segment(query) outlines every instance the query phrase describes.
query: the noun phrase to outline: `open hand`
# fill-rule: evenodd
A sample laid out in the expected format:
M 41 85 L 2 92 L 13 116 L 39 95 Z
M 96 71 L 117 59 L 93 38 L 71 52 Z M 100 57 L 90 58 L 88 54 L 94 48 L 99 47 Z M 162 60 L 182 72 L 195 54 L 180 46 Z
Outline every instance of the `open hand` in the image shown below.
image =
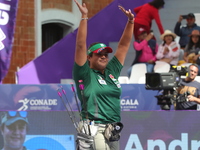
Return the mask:
M 130 19 L 128 20 L 134 20 L 134 15 L 131 11 L 129 8 L 129 10 L 125 10 L 125 8 L 123 6 L 119 5 L 118 4 L 119 9 Z
M 76 0 L 73 1 L 77 4 L 77 5 L 80 11 L 83 15 L 87 15 L 88 14 L 88 10 L 85 3 L 82 4 L 82 5 Z

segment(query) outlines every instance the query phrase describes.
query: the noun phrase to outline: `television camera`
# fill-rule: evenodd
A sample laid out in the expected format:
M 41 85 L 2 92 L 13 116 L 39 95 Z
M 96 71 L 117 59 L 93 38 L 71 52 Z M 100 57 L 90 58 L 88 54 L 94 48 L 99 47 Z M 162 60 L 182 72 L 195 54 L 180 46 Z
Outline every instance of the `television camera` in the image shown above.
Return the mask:
M 176 96 L 178 96 L 178 87 L 182 86 L 181 85 L 180 83 L 181 79 L 181 75 L 186 75 L 188 72 L 188 68 L 184 66 L 172 66 L 169 72 L 165 73 L 146 73 L 146 79 L 145 88 L 148 90 L 154 90 L 163 91 L 159 93 L 163 93 L 161 95 L 157 95 L 155 96 L 157 99 L 157 104 L 161 106 L 161 109 L 165 110 L 169 110 L 171 105 L 175 103 L 176 102 L 182 102 L 186 101 L 186 100 L 188 93 L 185 94 L 185 99 L 180 99 Z

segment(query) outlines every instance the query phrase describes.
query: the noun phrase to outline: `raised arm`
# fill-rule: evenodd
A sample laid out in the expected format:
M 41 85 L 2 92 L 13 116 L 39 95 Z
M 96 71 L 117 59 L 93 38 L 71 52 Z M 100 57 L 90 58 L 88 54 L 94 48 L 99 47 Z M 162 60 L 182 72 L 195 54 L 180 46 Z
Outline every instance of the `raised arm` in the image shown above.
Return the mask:
M 129 49 L 130 44 L 132 39 L 134 24 L 134 16 L 129 8 L 129 11 L 126 10 L 121 6 L 120 5 L 118 6 L 121 11 L 128 17 L 128 21 L 126 25 L 122 35 L 118 44 L 118 45 L 115 55 L 121 64 L 123 65 L 124 63 L 125 58 L 127 53 Z
M 174 33 L 178 35 L 179 36 L 181 36 L 181 27 L 180 29 L 181 25 L 181 22 L 183 18 L 180 14 L 178 22 L 176 24 L 174 29 Z
M 88 10 L 85 3 L 84 2 L 81 6 L 81 4 L 76 1 L 78 0 L 74 0 L 78 7 L 82 15 L 82 16 L 78 29 L 76 40 L 75 57 L 75 61 L 79 66 L 83 66 L 87 60 L 87 47 L 86 42 L 87 34 L 87 30 Z

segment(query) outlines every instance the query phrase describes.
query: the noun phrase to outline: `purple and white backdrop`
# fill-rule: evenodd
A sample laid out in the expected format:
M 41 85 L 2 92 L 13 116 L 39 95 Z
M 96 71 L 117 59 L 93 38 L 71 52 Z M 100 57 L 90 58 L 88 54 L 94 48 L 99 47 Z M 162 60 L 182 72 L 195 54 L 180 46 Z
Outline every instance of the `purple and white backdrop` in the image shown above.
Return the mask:
M 75 44 L 77 29 L 75 31 L 69 34 L 51 47 L 43 53 L 43 54 L 27 64 L 23 67 L 17 72 L 18 80 L 18 84 L 29 84 L 52 83 L 60 83 L 60 79 L 72 79 L 72 69 L 74 61 Z M 115 0 L 88 21 L 88 36 L 87 41 L 88 45 L 94 42 L 102 42 L 108 45 L 109 42 L 118 42 L 120 38 L 124 28 L 127 21 L 127 17 L 118 9 L 118 4 L 121 4 L 124 8 L 133 10 L 133 8 L 141 5 L 150 1 L 151 0 L 137 0 L 139 1 L 131 0 Z

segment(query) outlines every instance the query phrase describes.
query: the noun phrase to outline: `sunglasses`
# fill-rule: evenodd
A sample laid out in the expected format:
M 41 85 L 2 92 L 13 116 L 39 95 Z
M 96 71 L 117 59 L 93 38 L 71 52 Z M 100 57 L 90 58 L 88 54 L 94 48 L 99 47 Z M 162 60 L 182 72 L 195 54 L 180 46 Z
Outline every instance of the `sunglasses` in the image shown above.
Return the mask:
M 97 56 L 102 57 L 103 56 L 108 57 L 108 53 L 96 53 Z
M 25 111 L 8 111 L 8 116 L 9 118 L 18 117 L 26 118 L 27 116 L 27 112 Z

